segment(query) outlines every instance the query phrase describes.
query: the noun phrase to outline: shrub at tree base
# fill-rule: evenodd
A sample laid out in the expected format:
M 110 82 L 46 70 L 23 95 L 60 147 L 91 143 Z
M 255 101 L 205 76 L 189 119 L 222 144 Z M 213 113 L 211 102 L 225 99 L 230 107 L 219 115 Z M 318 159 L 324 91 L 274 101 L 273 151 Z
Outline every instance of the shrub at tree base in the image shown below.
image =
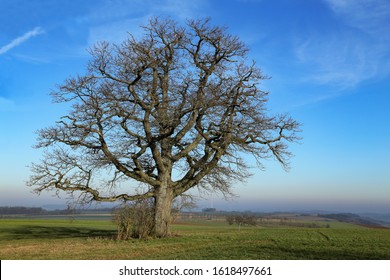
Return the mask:
M 154 228 L 154 211 L 153 201 L 149 200 L 142 200 L 127 204 L 117 209 L 114 213 L 114 221 L 117 225 L 117 240 L 126 240 L 132 238 L 138 238 L 143 239 L 148 237 L 152 235 Z

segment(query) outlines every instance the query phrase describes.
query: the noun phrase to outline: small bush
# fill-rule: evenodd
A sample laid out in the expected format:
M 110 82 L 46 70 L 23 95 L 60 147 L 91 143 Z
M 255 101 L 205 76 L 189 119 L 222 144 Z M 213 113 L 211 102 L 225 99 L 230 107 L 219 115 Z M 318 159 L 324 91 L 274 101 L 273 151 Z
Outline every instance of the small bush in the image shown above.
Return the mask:
M 117 225 L 117 240 L 126 240 L 131 238 L 135 238 L 144 239 L 153 235 L 154 227 L 154 205 L 153 200 L 149 199 L 147 200 L 142 200 L 126 204 L 118 209 L 114 212 L 114 221 Z

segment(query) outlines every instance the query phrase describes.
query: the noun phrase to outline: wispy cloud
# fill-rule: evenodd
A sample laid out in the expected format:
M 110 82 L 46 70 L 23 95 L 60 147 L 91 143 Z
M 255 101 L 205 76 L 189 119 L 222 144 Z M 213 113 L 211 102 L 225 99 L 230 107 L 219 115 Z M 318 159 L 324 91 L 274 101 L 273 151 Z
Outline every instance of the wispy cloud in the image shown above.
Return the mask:
M 382 78 L 390 74 L 390 51 L 388 47 L 390 43 L 390 38 L 386 35 L 390 33 L 390 3 L 386 0 L 323 0 L 338 19 L 340 26 L 344 25 L 344 28 L 336 29 L 331 32 L 324 34 L 316 34 L 308 39 L 297 40 L 295 51 L 300 62 L 309 66 L 311 70 L 305 79 L 324 85 L 332 85 L 342 89 L 354 87 L 365 81 L 371 79 Z
M 7 52 L 23 43 L 31 38 L 43 33 L 43 29 L 39 27 L 37 27 L 27 32 L 21 36 L 13 40 L 8 44 L 2 47 L 0 47 L 0 55 L 7 53 Z
M 366 80 L 374 78 L 380 75 L 380 61 L 383 51 L 380 46 L 368 46 L 366 42 L 359 38 L 351 38 L 347 36 L 343 37 L 341 33 L 339 35 L 312 38 L 306 41 L 301 42 L 295 46 L 296 55 L 300 62 L 308 66 L 310 70 L 305 79 L 323 85 L 331 85 L 343 89 L 353 87 Z
M 348 24 L 365 32 L 375 35 L 379 35 L 384 38 L 387 37 L 385 32 L 390 32 L 390 2 L 387 0 L 324 0 L 335 13 L 343 18 Z

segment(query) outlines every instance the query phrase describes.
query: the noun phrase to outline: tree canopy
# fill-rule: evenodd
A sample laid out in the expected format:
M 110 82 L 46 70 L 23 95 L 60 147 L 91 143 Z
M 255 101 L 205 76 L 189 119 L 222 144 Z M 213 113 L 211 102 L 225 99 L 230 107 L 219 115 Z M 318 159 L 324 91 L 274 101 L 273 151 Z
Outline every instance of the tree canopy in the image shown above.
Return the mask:
M 68 79 L 52 93 L 55 102 L 69 102 L 73 108 L 54 125 L 40 130 L 37 147 L 45 149 L 42 161 L 32 165 L 32 174 L 29 183 L 38 192 L 45 190 L 63 191 L 76 195 L 81 201 L 130 201 L 152 198 L 155 202 L 155 232 L 157 236 L 166 236 L 169 231 L 169 217 L 173 199 L 196 187 L 230 193 L 232 182 L 248 178 L 248 165 L 243 158 L 244 154 L 252 154 L 261 168 L 265 158 L 274 158 L 287 168 L 290 155 L 287 143 L 298 139 L 299 124 L 286 114 L 270 115 L 266 108 L 268 93 L 259 88 L 265 77 L 255 63 L 247 58 L 248 49 L 239 38 L 228 33 L 226 28 L 212 25 L 209 20 L 188 20 L 184 26 L 170 19 L 152 18 L 144 28 L 144 35 L 138 39 L 131 35 L 122 44 L 99 43 L 90 50 L 91 58 L 85 73 Z M 141 182 L 145 186 L 142 191 L 136 190 L 131 181 Z

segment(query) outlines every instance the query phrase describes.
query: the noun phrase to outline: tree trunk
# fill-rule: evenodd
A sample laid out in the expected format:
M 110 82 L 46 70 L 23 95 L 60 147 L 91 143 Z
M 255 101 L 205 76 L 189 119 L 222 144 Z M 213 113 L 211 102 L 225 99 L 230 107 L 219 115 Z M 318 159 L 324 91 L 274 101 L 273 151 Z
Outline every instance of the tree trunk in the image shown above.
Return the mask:
M 171 216 L 171 210 L 174 197 L 173 196 L 173 192 L 168 186 L 163 186 L 159 187 L 156 191 L 155 202 L 155 225 L 154 232 L 156 237 L 167 237 L 170 232 L 170 226 L 172 217 Z

